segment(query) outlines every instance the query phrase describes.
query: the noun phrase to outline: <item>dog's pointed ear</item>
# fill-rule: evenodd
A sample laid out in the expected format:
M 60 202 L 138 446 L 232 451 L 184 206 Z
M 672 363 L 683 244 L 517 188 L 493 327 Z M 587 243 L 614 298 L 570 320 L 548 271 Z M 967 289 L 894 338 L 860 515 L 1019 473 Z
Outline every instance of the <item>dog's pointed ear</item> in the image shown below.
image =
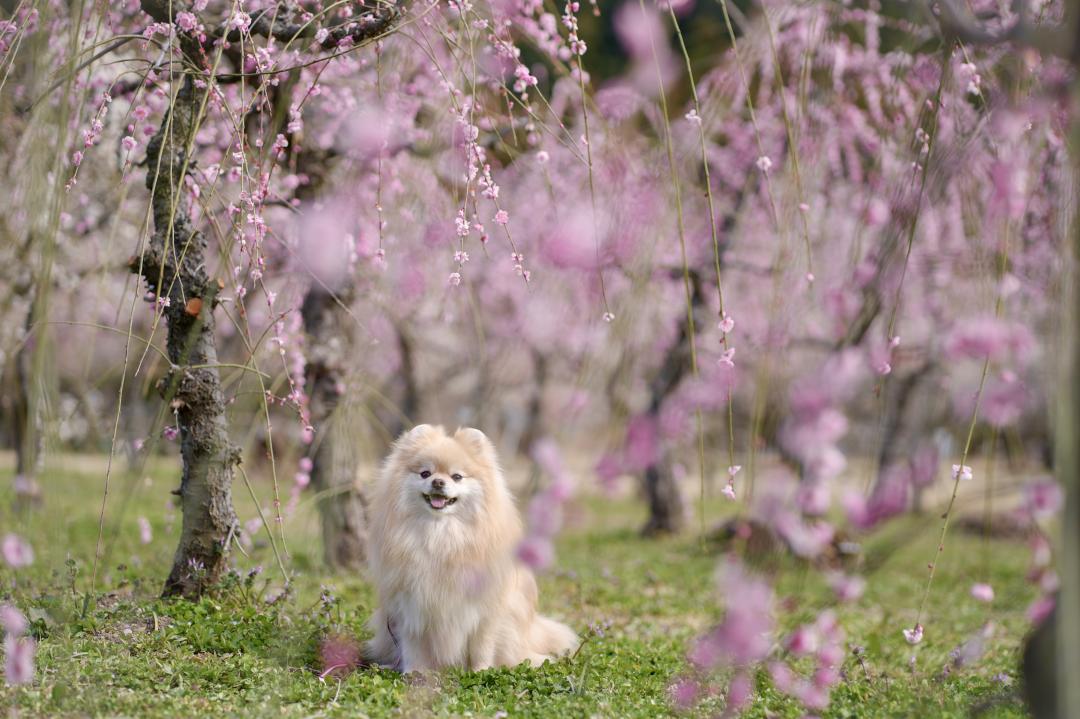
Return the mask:
M 492 443 L 484 433 L 478 429 L 469 427 L 458 428 L 454 436 L 456 440 L 478 456 L 494 464 L 496 461 L 496 456 L 495 449 Z
M 402 433 L 394 443 L 394 449 L 398 449 L 413 446 L 423 439 L 438 433 L 444 433 L 443 428 L 439 426 L 427 424 L 420 424 Z

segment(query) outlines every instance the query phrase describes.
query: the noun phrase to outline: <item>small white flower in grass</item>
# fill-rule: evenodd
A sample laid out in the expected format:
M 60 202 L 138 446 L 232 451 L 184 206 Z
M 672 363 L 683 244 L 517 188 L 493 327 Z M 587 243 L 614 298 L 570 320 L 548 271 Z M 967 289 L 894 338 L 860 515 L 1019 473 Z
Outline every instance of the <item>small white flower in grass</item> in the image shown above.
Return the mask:
M 692 109 L 685 114 L 685 119 L 695 124 L 700 125 L 703 119 L 697 113 L 696 109 Z
M 602 317 L 605 322 L 610 323 L 614 321 L 615 315 L 609 311 L 603 313 Z
M 143 545 L 152 543 L 152 528 L 149 520 L 145 517 L 140 516 L 137 520 L 140 532 L 140 540 Z
M 742 469 L 741 465 L 733 465 L 728 467 L 728 473 L 731 478 L 734 478 Z
M 981 602 L 989 603 L 993 601 L 995 596 L 993 588 L 990 584 L 984 583 L 977 583 L 972 586 L 970 593 L 972 597 Z
M 732 368 L 735 366 L 734 363 L 735 348 L 731 347 L 724 351 L 718 361 L 719 365 L 724 365 Z
M 952 467 L 952 475 L 954 479 L 958 478 L 965 481 L 969 481 L 973 479 L 973 472 L 971 466 L 955 464 Z
M 900 345 L 901 340 L 899 336 L 894 336 L 889 339 L 888 345 L 890 349 L 894 349 Z
M 726 334 L 731 332 L 734 328 L 735 324 L 734 320 L 725 312 L 721 316 L 721 320 L 718 326 L 721 332 Z
M 920 643 L 923 638 L 923 628 L 921 624 L 916 624 L 913 629 L 904 629 L 903 634 L 907 642 L 912 645 Z
M 722 494 L 732 500 L 736 500 L 736 496 L 734 488 L 733 483 L 729 482 L 722 490 Z
M 766 173 L 772 168 L 773 164 L 771 160 L 768 156 L 763 155 L 758 158 L 755 163 L 759 170 Z
M 456 286 L 460 285 L 462 279 L 460 273 L 454 272 L 449 275 L 448 282 L 449 286 Z

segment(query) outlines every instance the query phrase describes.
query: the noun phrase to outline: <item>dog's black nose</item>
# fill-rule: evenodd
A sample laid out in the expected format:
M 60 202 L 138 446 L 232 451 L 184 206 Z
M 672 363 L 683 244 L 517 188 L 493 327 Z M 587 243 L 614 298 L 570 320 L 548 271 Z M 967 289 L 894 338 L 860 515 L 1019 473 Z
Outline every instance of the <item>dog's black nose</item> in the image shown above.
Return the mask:
M 432 479 L 431 483 L 432 489 L 442 489 L 445 485 L 445 480 L 439 477 Z

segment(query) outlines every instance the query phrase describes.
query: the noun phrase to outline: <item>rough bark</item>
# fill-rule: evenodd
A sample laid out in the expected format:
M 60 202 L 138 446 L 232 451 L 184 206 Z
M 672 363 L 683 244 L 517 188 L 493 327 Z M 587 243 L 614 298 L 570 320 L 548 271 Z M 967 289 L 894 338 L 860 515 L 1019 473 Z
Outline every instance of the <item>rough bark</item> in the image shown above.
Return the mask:
M 191 74 L 186 75 L 171 107 L 147 148 L 147 187 L 150 191 L 154 230 L 141 257 L 132 259 L 132 270 L 141 273 L 150 291 L 169 302 L 163 313 L 167 330 L 165 347 L 172 366 L 157 387 L 176 410 L 180 432 L 182 475 L 178 491 L 183 517 L 181 535 L 163 594 L 196 597 L 219 580 L 225 568 L 230 541 L 239 527 L 231 496 L 235 467 L 239 461 L 239 450 L 228 437 L 225 402 L 218 374 L 213 312 L 218 285 L 207 273 L 205 264 L 206 238 L 191 223 L 182 198 L 183 181 L 191 163 L 189 155 L 206 90 L 196 90 Z M 195 59 L 198 47 L 183 47 L 189 60 Z
M 355 438 L 350 437 L 351 426 L 340 403 L 347 356 L 346 329 L 347 315 L 342 306 L 343 300 L 316 283 L 306 294 L 301 311 L 308 344 L 305 372 L 310 414 L 315 436 L 308 455 L 312 462 L 311 482 L 319 497 L 317 505 L 320 513 L 325 563 L 337 569 L 360 569 L 365 562 L 367 535 L 366 504 L 356 481 L 358 465 Z

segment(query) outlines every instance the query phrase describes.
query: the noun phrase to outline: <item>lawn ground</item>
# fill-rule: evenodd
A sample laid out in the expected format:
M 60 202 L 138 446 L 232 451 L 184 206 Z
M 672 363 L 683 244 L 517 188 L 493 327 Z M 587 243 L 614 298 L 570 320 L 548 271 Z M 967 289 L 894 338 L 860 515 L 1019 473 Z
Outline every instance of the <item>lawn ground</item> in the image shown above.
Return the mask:
M 93 593 L 89 594 L 104 479 L 100 471 L 50 470 L 42 477 L 44 503 L 29 512 L 11 514 L 10 471 L 0 471 L 0 523 L 30 539 L 37 557 L 34 564 L 17 572 L 0 565 L 0 601 L 13 602 L 29 616 L 40 642 L 36 680 L 23 688 L 0 685 L 0 707 L 7 716 L 272 717 L 456 716 L 475 717 L 648 717 L 673 715 L 667 691 L 682 669 L 689 641 L 721 615 L 714 577 L 721 548 L 702 544 L 696 533 L 657 541 L 637 537 L 644 509 L 631 499 L 584 498 L 574 505 L 558 544 L 557 568 L 540 578 L 542 609 L 585 632 L 590 624 L 610 622 L 604 636 L 592 636 L 573 661 L 475 673 L 453 672 L 421 684 L 388 671 L 362 669 L 343 678 L 318 676 L 318 642 L 330 634 L 363 639 L 374 596 L 361 575 L 329 575 L 321 568 L 314 513 L 308 500 L 285 522 L 289 570 L 295 574 L 291 593 L 279 598 L 284 584 L 264 531 L 257 535 L 246 556 L 235 555 L 237 576 L 214 596 L 195 603 L 156 598 L 169 565 L 180 520 L 167 503 L 176 476 L 169 461 L 143 476 L 119 472 L 112 478 L 104 525 L 104 551 Z M 1024 542 L 950 534 L 926 614 L 926 638 L 913 655 L 900 630 L 912 624 L 941 521 L 930 515 L 899 520 L 860 540 L 875 569 L 861 600 L 837 608 L 850 648 L 842 683 L 835 690 L 826 717 L 1026 717 L 1019 695 L 1018 655 L 1027 624 L 1023 613 L 1035 594 L 1023 578 L 1029 557 Z M 782 627 L 791 628 L 834 601 L 819 574 L 785 557 L 769 556 L 762 563 L 774 575 Z M 972 666 L 946 671 L 951 651 L 989 620 L 995 627 L 985 655 Z M 763 674 L 748 717 L 802 717 L 799 705 L 772 690 Z M 984 580 L 995 586 L 996 598 L 989 606 L 971 599 L 970 585 Z M 256 516 L 248 490 L 238 482 L 235 494 L 242 521 Z M 718 694 L 684 716 L 717 716 L 724 706 Z M 267 505 L 271 482 L 256 477 L 254 490 Z M 148 519 L 154 537 L 146 545 L 140 540 L 139 517 Z M 708 504 L 708 517 L 718 522 L 727 506 Z

